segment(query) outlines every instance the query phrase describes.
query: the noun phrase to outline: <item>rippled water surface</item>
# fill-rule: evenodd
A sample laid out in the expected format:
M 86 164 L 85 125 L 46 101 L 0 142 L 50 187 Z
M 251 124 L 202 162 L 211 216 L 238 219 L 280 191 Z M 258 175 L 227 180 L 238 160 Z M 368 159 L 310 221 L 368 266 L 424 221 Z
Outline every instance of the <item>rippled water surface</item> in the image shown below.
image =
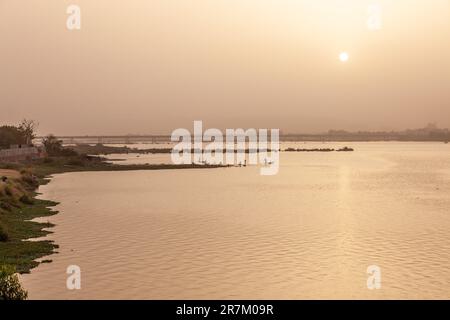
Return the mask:
M 450 298 L 450 145 L 434 143 L 353 143 L 348 145 L 357 149 L 352 153 L 281 153 L 281 167 L 277 176 L 259 176 L 259 167 L 152 171 L 68 173 L 55 176 L 51 183 L 41 188 L 43 198 L 59 201 L 58 214 L 48 219 L 56 225 L 50 238 L 60 246 L 58 253 L 46 258 L 54 261 L 40 266 L 21 278 L 31 298 L 70 299 L 84 298 L 203 299 L 253 298 L 257 299 L 348 298 Z M 82 270 L 82 290 L 66 290 L 66 267 L 77 264 Z M 381 267 L 382 288 L 378 290 L 368 290 L 366 269 L 370 264 Z M 330 143 L 327 147 L 341 147 Z

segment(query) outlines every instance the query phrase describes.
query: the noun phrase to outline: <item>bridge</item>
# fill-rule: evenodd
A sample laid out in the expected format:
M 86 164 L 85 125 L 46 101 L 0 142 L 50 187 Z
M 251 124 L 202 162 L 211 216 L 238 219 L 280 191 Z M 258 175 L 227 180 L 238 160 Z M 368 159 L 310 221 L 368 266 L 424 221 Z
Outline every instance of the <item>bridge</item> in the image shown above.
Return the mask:
M 110 136 L 106 135 L 83 135 L 85 136 L 80 135 L 78 136 L 58 136 L 56 137 L 64 143 L 62 144 L 81 144 L 86 143 L 91 144 L 95 143 L 106 144 L 123 144 L 146 143 L 170 143 L 170 135 L 127 135 L 123 136 L 115 135 Z M 40 142 L 45 137 L 37 137 L 36 140 Z
M 448 142 L 450 139 L 450 133 L 435 135 L 431 134 L 427 135 L 413 135 L 396 132 L 364 133 L 320 134 L 280 134 L 280 141 L 287 142 L 303 141 L 314 142 L 340 142 L 385 141 L 439 141 Z M 147 143 L 170 143 L 170 135 L 83 135 L 77 136 L 57 136 L 58 139 L 62 140 L 64 144 L 124 144 Z M 38 137 L 35 139 L 39 142 L 42 141 L 43 137 Z

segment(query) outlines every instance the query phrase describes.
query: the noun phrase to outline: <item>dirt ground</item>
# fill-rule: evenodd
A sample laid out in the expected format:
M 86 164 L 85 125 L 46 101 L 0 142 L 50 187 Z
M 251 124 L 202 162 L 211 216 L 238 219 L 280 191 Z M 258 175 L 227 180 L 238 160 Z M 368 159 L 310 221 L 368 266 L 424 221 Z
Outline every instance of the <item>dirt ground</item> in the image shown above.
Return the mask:
M 15 179 L 20 177 L 20 173 L 19 172 L 15 170 L 5 169 L 0 169 L 0 177 L 5 176 L 8 178 L 10 178 Z

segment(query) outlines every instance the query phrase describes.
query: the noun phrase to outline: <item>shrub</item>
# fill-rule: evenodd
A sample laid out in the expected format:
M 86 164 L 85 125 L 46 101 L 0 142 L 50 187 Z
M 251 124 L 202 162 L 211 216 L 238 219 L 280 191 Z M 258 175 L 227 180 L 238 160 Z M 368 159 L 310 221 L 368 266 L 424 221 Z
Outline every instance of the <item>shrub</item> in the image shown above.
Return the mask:
M 28 295 L 27 291 L 23 289 L 19 281 L 18 277 L 15 273 L 15 269 L 13 267 L 5 265 L 0 265 L 0 300 L 25 300 Z
M 12 208 L 10 204 L 6 202 L 2 201 L 0 201 L 0 208 L 6 211 L 12 211 Z
M 21 200 L 19 201 L 25 204 L 32 205 L 34 203 L 32 198 L 31 198 L 27 195 L 25 194 L 21 196 L 19 200 Z
M 72 159 L 71 159 L 66 162 L 67 165 L 74 166 L 84 166 L 84 162 L 80 159 L 76 158 Z
M 9 236 L 8 231 L 7 231 L 5 226 L 0 223 L 0 242 L 5 242 L 9 240 Z
M 39 183 L 36 177 L 32 174 L 28 172 L 24 172 L 23 174 L 22 172 L 22 181 L 26 183 L 29 186 L 34 188 L 38 186 L 39 184 Z
M 78 156 L 78 153 L 72 149 L 68 148 L 63 148 L 61 152 L 61 156 L 65 157 Z
M 6 195 L 11 197 L 13 194 L 13 193 L 10 187 L 9 186 L 5 186 L 4 191 Z
M 44 158 L 43 162 L 47 164 L 53 163 L 55 161 L 51 158 L 49 157 L 45 157 L 47 158 Z

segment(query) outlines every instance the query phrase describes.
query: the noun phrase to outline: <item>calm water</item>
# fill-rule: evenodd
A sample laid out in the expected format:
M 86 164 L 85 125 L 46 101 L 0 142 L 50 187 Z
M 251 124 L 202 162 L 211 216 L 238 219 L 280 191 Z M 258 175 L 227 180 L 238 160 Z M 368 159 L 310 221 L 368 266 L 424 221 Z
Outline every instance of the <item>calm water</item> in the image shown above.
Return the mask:
M 450 298 L 450 145 L 438 143 L 346 143 L 357 150 L 352 153 L 282 153 L 280 173 L 275 176 L 260 176 L 258 167 L 188 170 L 75 173 L 56 175 L 50 184 L 41 188 L 43 198 L 59 201 L 60 213 L 48 220 L 57 224 L 50 238 L 60 245 L 59 253 L 48 257 L 54 262 L 41 265 L 22 278 L 31 298 L 57 299 L 104 298 L 182 299 L 225 298 L 287 299 L 316 298 Z M 66 267 L 77 264 L 82 270 L 82 289 L 77 291 L 66 290 Z M 366 284 L 368 265 L 378 265 L 381 269 L 381 290 L 368 290 Z

